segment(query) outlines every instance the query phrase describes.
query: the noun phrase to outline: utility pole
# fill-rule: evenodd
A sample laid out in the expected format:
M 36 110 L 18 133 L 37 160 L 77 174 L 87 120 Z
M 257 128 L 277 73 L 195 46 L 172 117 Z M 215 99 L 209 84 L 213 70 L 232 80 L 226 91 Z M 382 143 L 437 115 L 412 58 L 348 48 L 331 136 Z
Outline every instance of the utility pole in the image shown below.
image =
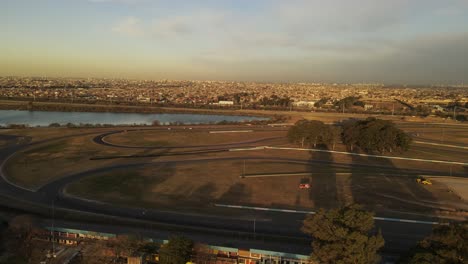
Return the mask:
M 55 258 L 55 210 L 54 199 L 52 202 L 52 221 L 53 219 L 52 224 L 52 258 Z
M 456 106 L 457 108 L 456 104 L 454 107 L 453 116 L 453 120 L 456 120 Z
M 254 235 L 254 239 L 256 239 L 256 217 L 254 217 L 253 227 Z
M 395 109 L 395 104 L 393 103 L 392 114 L 393 117 Z

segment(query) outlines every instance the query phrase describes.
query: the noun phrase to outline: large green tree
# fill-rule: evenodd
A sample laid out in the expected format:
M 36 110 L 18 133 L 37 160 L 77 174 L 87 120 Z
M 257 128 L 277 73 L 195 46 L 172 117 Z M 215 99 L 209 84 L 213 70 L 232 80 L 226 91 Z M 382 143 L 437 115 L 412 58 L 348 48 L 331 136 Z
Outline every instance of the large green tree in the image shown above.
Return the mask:
M 373 118 L 366 118 L 368 119 L 351 122 L 346 122 L 343 126 L 343 143 L 347 145 L 349 149 L 353 150 L 353 149 L 358 148 L 369 153 L 379 153 L 392 152 L 397 150 L 404 151 L 408 150 L 412 140 L 410 136 L 400 129 L 396 127 L 394 123 L 390 121 Z
M 332 133 L 329 125 L 327 125 L 320 121 L 312 120 L 307 120 L 303 119 L 296 122 L 295 125 L 290 128 L 287 135 L 290 142 L 293 143 L 300 144 L 303 148 L 305 144 L 306 145 L 315 147 L 319 144 L 326 145 L 332 143 L 333 139 L 333 133 Z
M 191 258 L 193 247 L 193 241 L 187 238 L 180 236 L 171 236 L 168 243 L 162 246 L 159 252 L 159 259 L 160 257 L 159 263 L 164 264 L 183 264 L 189 261 Z
M 421 264 L 430 264 L 434 263 L 447 264 L 457 264 L 468 263 L 468 222 L 463 223 L 438 226 L 434 228 L 432 234 L 420 242 L 415 249 L 411 251 L 408 257 L 403 259 L 400 263 Z
M 321 209 L 314 215 L 309 215 L 304 221 L 302 231 L 312 236 L 312 253 L 311 258 L 319 263 L 334 263 L 338 264 L 357 263 L 363 264 L 370 263 L 376 263 L 381 259 L 377 252 L 384 246 L 384 240 L 380 233 L 375 235 L 373 213 L 363 210 L 359 205 L 350 205 L 339 209 L 334 209 L 327 211 Z

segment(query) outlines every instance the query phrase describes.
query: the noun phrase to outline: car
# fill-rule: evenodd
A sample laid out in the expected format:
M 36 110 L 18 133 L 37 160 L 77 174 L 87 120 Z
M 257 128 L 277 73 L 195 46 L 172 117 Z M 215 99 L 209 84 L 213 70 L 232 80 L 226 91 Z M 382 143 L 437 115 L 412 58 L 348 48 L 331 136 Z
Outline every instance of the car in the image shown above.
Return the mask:
M 416 179 L 416 182 L 424 185 L 432 185 L 432 182 L 428 179 L 421 177 L 420 177 Z
M 302 178 L 299 184 L 299 189 L 309 189 L 310 187 L 310 179 L 309 177 L 306 177 Z

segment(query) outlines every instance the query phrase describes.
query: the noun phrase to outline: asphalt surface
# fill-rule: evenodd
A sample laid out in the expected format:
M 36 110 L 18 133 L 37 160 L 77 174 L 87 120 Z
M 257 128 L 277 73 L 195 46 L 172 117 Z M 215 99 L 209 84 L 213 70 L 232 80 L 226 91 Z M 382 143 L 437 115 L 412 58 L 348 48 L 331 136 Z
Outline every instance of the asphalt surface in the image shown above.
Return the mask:
M 300 253 L 307 253 L 310 248 L 308 238 L 299 231 L 305 215 L 297 214 L 287 214 L 275 212 L 246 212 L 239 209 L 234 216 L 225 217 L 202 214 L 187 214 L 183 213 L 117 206 L 74 198 L 63 194 L 63 188 L 69 184 L 92 174 L 115 170 L 169 162 L 155 161 L 111 166 L 69 175 L 47 184 L 36 191 L 26 190 L 7 181 L 3 174 L 0 178 L 0 193 L 4 195 L 50 207 L 53 203 L 57 207 L 121 217 L 175 225 L 224 230 L 239 232 L 253 233 L 255 224 L 255 233 L 259 235 L 264 234 L 289 238 L 300 239 L 294 243 L 281 243 L 276 246 L 265 246 L 265 241 L 235 241 L 231 244 L 241 247 L 246 243 L 251 247 L 264 248 L 266 247 L 277 250 L 283 249 Z M 386 242 L 385 251 L 391 253 L 400 253 L 404 252 L 422 238 L 430 233 L 432 227 L 428 225 L 380 221 L 376 221 L 377 229 L 381 230 Z M 247 145 L 275 139 L 275 138 L 265 139 L 238 143 L 215 145 L 191 146 L 191 148 L 198 147 L 201 154 L 205 151 L 227 151 L 229 147 L 243 147 Z M 46 143 L 52 139 L 39 142 L 21 145 L 13 144 L 0 150 L 0 161 L 3 166 L 11 155 L 20 150 L 37 144 Z M 87 134 L 97 134 L 93 142 L 110 147 L 135 147 L 129 146 L 119 146 L 108 143 L 102 139 L 109 135 L 122 132 L 124 130 L 115 130 L 107 132 L 94 131 Z M 245 156 L 228 158 L 204 159 L 169 161 L 174 164 L 191 162 L 200 163 L 209 161 L 259 159 Z M 296 163 L 314 163 L 318 164 L 329 163 L 331 161 L 289 159 L 279 157 L 266 158 L 268 160 Z M 210 238 L 202 236 L 197 237 L 198 241 L 213 243 L 217 240 L 218 244 L 227 242 L 225 237 Z M 60 137 L 54 140 L 83 135 L 83 134 Z M 193 153 L 180 152 L 179 155 L 193 155 Z M 0 139 L 13 140 L 11 137 L 7 139 L 4 135 L 0 135 Z M 348 164 L 334 164 L 338 166 L 351 166 Z M 379 167 L 370 165 L 359 165 L 370 167 Z M 435 220 L 427 216 L 427 220 Z M 216 149 L 205 150 L 209 147 Z M 413 172 L 422 172 L 418 169 Z

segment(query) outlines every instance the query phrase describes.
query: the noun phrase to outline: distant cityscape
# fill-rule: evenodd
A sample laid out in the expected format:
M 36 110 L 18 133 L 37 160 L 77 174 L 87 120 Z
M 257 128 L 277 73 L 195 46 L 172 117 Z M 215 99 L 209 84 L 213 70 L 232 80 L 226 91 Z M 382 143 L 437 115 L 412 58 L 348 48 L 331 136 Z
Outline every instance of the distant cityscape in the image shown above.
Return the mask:
M 5 99 L 22 99 L 44 101 L 61 101 L 81 103 L 96 103 L 103 102 L 119 104 L 143 104 L 165 106 L 196 107 L 215 107 L 287 110 L 302 110 L 364 112 L 435 115 L 445 115 L 450 117 L 455 113 L 464 113 L 468 103 L 468 85 L 438 86 L 434 85 L 420 86 L 391 85 L 377 84 L 301 83 L 267 83 L 218 81 L 140 80 L 110 79 L 45 78 L 37 77 L 1 77 L 0 82 L 0 98 Z M 346 98 L 356 98 L 351 104 L 341 104 L 340 101 Z

